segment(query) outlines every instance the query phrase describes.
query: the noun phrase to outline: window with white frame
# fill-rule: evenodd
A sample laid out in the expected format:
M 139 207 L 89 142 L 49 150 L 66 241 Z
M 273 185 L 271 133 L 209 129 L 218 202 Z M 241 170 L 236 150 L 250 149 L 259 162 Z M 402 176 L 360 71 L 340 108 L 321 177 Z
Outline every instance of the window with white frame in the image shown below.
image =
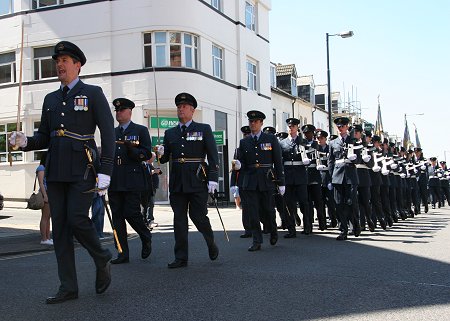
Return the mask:
M 246 28 L 247 28 L 253 31 L 256 31 L 256 20 L 255 7 L 252 3 L 246 2 L 245 5 L 245 22 Z
M 179 32 L 160 32 L 144 33 L 144 67 L 150 67 L 154 66 L 161 67 L 169 66 L 174 67 L 184 67 L 198 69 L 198 36 L 189 33 Z
M 2 123 L 4 124 L 0 124 L 0 163 L 5 163 L 9 161 L 8 158 L 8 148 L 9 148 L 7 140 L 12 131 L 16 131 L 17 129 L 17 124 L 15 123 L 6 123 L 8 124 Z M 23 152 L 19 151 L 12 151 L 11 154 L 12 160 L 13 162 L 22 161 L 23 159 Z
M 223 1 L 219 0 L 211 0 L 211 6 L 220 11 L 221 11 L 221 2 Z
M 47 151 L 45 148 L 44 150 L 40 150 L 36 151 L 33 152 L 33 161 L 40 161 L 43 153 Z M 38 130 L 40 126 L 41 122 L 40 121 L 37 121 L 33 122 L 33 134 L 35 134 Z
M 57 5 L 64 4 L 64 0 L 32 0 L 32 9 L 35 9 L 49 6 L 53 6 Z
M 48 47 L 34 48 L 34 79 L 37 80 L 46 78 L 57 77 L 56 65 L 52 57 L 53 52 L 55 47 L 51 46 L 53 47 Z
M 0 84 L 7 83 L 11 83 L 16 82 L 16 72 L 15 53 L 12 52 L 8 53 L 0 54 Z
M 298 97 L 296 96 L 298 96 L 297 89 L 297 81 L 295 77 L 291 77 L 291 95 Z
M 213 76 L 218 78 L 223 79 L 223 49 L 215 45 L 212 45 L 212 50 L 213 70 Z
M 14 11 L 14 6 L 13 8 L 14 2 L 14 0 L 2 0 L 4 1 L 0 1 L 0 15 L 4 15 L 6 14 L 13 13 Z
M 271 87 L 275 88 L 277 87 L 276 80 L 276 66 L 275 66 L 271 64 L 270 67 L 270 81 Z
M 246 64 L 247 68 L 247 87 L 248 89 L 253 91 L 257 91 L 257 63 L 250 60 L 247 60 Z

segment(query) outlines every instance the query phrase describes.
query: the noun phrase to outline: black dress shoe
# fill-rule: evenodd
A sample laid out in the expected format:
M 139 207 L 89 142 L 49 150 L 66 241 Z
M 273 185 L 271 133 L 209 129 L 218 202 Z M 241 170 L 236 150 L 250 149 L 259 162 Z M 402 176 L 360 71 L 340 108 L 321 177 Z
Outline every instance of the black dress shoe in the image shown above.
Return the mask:
M 257 251 L 261 250 L 261 245 L 259 244 L 253 244 L 252 246 L 248 248 L 248 251 L 253 252 L 253 251 Z
M 429 204 L 425 205 L 425 213 L 428 213 L 429 209 L 428 205 Z
M 181 260 L 176 259 L 176 260 L 171 263 L 168 264 L 168 268 L 172 269 L 177 268 L 187 267 L 187 261 Z
M 386 231 L 387 226 L 385 221 L 382 219 L 380 221 L 380 225 L 384 231 L 385 229 Z
M 214 244 L 208 248 L 209 254 L 209 258 L 212 260 L 216 260 L 219 254 L 219 250 L 216 244 Z
M 307 230 L 303 230 L 299 233 L 306 235 L 309 235 L 311 232 Z
M 331 225 L 334 229 L 337 225 L 337 219 L 333 218 L 332 220 L 331 218 Z
M 375 230 L 375 226 L 373 222 L 374 221 L 368 220 L 367 224 L 368 223 L 369 230 L 370 232 L 374 232 Z
M 362 227 L 358 226 L 357 227 L 356 226 L 354 230 L 353 233 L 354 231 L 354 236 L 357 237 L 359 237 L 361 233 L 361 228 Z
M 347 240 L 347 233 L 342 232 L 342 233 L 335 239 L 339 241 L 346 240 Z
M 62 303 L 69 300 L 73 300 L 78 298 L 78 293 L 76 292 L 66 292 L 58 291 L 58 292 L 55 296 L 49 297 L 46 300 L 46 304 L 55 304 Z
M 387 220 L 387 223 L 389 227 L 392 227 L 393 225 L 393 221 L 391 216 L 388 216 L 386 220 Z
M 119 254 L 117 258 L 112 260 L 111 261 L 112 264 L 118 264 L 129 263 L 129 258 L 128 256 L 124 256 Z
M 110 262 L 107 262 L 104 267 L 100 268 L 97 268 L 96 275 L 96 283 L 95 285 L 97 294 L 100 294 L 106 291 L 109 286 L 111 282 L 111 274 L 110 269 L 111 265 Z
M 284 234 L 284 238 L 296 238 L 296 233 L 291 232 L 285 235 Z
M 240 234 L 240 238 L 248 238 L 252 237 L 252 234 L 249 234 L 245 233 L 241 235 Z
M 271 235 L 270 239 L 270 243 L 271 245 L 275 245 L 277 243 L 278 239 L 278 235 L 276 233 L 275 235 Z
M 141 255 L 142 259 L 145 259 L 150 256 L 152 250 L 152 246 L 151 241 L 150 239 L 149 241 L 145 242 L 142 243 L 142 248 Z

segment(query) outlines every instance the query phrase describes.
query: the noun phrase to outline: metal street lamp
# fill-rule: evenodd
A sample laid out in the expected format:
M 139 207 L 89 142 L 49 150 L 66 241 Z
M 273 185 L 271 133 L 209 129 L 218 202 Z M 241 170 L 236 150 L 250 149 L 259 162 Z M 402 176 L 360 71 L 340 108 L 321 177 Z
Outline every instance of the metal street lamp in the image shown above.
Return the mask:
M 353 36 L 354 35 L 353 31 L 346 31 L 348 32 L 344 32 L 336 34 L 332 34 L 326 33 L 326 38 L 327 60 L 327 79 L 328 101 L 328 110 L 329 126 L 329 130 L 331 136 L 333 130 L 332 121 L 332 106 L 330 82 L 330 74 L 329 53 L 329 37 L 334 36 L 339 36 L 342 38 L 348 38 Z

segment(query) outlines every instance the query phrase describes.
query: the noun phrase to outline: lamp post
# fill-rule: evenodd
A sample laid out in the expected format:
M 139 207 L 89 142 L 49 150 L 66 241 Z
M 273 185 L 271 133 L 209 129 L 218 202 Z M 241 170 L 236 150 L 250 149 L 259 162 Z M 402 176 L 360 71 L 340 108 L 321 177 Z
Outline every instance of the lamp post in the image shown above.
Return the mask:
M 346 31 L 348 32 L 344 32 L 336 34 L 332 34 L 326 33 L 326 38 L 327 60 L 327 80 L 328 102 L 328 110 L 329 126 L 329 130 L 331 136 L 333 130 L 332 121 L 332 106 L 330 82 L 330 74 L 329 53 L 329 37 L 334 36 L 339 36 L 342 38 L 348 38 L 353 36 L 354 35 L 353 31 Z

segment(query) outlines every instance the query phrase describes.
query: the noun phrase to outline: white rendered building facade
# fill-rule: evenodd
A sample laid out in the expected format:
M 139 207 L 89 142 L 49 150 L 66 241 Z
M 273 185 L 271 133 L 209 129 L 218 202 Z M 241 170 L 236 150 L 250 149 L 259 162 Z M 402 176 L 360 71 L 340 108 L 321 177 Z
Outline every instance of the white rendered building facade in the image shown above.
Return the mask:
M 228 165 L 241 136 L 240 127 L 247 124 L 246 111 L 253 109 L 261 110 L 268 115 L 272 115 L 270 76 L 269 41 L 269 22 L 270 0 L 119 0 L 112 1 L 41 0 L 7 0 L 0 8 L 0 94 L 2 98 L 0 113 L 0 190 L 7 200 L 20 200 L 26 198 L 31 191 L 40 152 L 13 153 L 13 166 L 8 163 L 6 137 L 8 132 L 15 129 L 18 101 L 22 28 L 24 37 L 23 48 L 23 81 L 20 119 L 23 131 L 30 136 L 39 126 L 42 104 L 45 95 L 57 89 L 59 85 L 51 55 L 55 44 L 63 39 L 78 44 L 87 57 L 87 64 L 81 68 L 80 78 L 87 83 L 101 86 L 109 102 L 118 97 L 125 97 L 135 102 L 132 121 L 148 126 L 154 144 L 164 135 L 164 130 L 177 123 L 174 97 L 181 92 L 188 92 L 195 96 L 199 105 L 194 116 L 195 121 L 207 123 L 216 131 L 221 159 L 221 175 L 219 183 L 221 191 L 228 191 Z M 164 168 L 157 200 L 167 201 L 168 168 Z

